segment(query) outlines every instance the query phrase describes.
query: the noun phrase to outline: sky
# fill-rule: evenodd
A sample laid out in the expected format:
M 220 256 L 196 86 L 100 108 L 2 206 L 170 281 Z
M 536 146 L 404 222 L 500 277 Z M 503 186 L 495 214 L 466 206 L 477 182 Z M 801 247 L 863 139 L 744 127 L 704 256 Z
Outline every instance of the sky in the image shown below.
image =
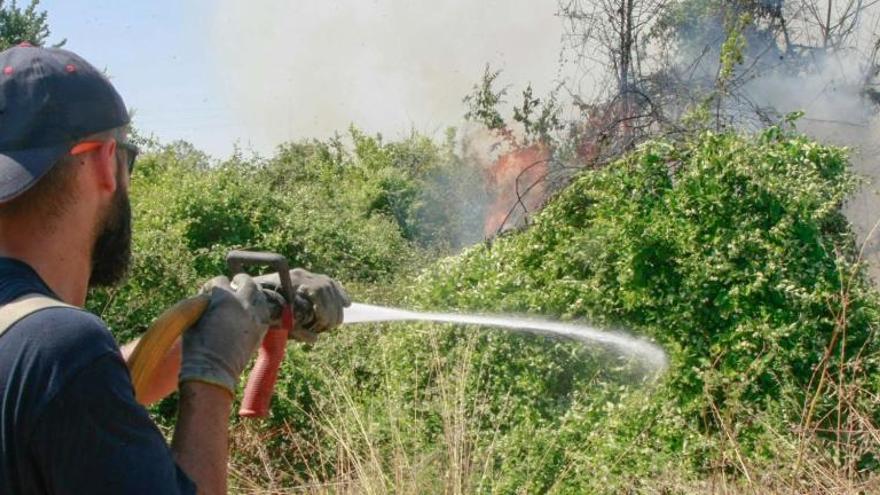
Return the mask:
M 552 87 L 559 71 L 558 63 L 562 25 L 556 15 L 556 0 L 304 0 L 155 0 L 147 2 L 44 0 L 39 5 L 49 13 L 50 43 L 66 39 L 66 46 L 106 72 L 134 113 L 135 127 L 166 142 L 181 138 L 220 159 L 230 154 L 235 146 L 265 154 L 287 139 L 324 138 L 346 130 L 350 124 L 395 139 L 414 130 L 439 137 L 448 126 L 460 125 L 465 109 L 461 100 L 479 79 L 486 63 L 503 70 L 501 81 L 515 91 L 531 81 L 540 95 Z

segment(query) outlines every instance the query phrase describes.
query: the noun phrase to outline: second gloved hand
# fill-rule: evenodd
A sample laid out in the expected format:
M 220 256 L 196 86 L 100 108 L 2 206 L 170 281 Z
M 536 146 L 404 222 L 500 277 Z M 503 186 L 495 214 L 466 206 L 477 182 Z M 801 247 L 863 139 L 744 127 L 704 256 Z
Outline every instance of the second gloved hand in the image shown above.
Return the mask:
M 297 321 L 296 325 L 291 334 L 291 338 L 305 342 L 314 342 L 317 338 L 317 334 L 330 330 L 340 325 L 343 321 L 343 309 L 351 305 L 349 297 L 340 284 L 335 280 L 325 275 L 311 273 L 299 267 L 290 271 L 291 282 L 295 291 L 304 296 L 311 302 L 314 314 L 311 321 L 305 322 Z M 257 277 L 253 280 L 263 288 L 274 291 L 280 294 L 282 290 L 279 277 L 276 273 Z
M 183 334 L 183 352 L 179 382 L 200 381 L 222 387 L 234 394 L 239 377 L 262 340 L 269 326 L 269 308 L 265 296 L 250 276 L 240 273 L 230 282 L 227 277 L 216 277 L 203 286 L 201 293 L 210 293 L 211 299 L 209 307 L 197 323 Z

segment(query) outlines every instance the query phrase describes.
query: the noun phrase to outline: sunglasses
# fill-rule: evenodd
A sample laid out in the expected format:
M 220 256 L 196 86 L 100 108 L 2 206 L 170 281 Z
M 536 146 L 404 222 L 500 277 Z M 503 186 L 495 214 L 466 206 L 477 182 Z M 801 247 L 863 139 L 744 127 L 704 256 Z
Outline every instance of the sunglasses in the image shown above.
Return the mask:
M 133 171 L 136 159 L 139 153 L 139 149 L 133 144 L 127 141 L 117 140 L 117 146 L 116 150 L 117 158 L 121 160 L 128 168 L 129 176 Z M 100 148 L 104 143 L 104 141 L 83 141 L 74 146 L 69 153 L 72 155 L 76 155 L 89 152 Z

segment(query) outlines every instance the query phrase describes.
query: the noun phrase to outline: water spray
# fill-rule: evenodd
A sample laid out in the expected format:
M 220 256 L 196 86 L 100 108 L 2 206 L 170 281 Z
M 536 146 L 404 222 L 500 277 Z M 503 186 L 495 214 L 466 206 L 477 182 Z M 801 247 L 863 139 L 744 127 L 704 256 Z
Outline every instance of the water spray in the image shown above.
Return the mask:
M 344 324 L 366 323 L 371 322 L 419 321 L 482 326 L 541 335 L 567 338 L 589 344 L 597 344 L 637 360 L 652 372 L 659 373 L 667 368 L 667 358 L 663 349 L 654 343 L 619 332 L 600 330 L 590 326 L 546 320 L 500 316 L 427 312 L 419 312 L 366 304 L 355 303 L 345 310 Z

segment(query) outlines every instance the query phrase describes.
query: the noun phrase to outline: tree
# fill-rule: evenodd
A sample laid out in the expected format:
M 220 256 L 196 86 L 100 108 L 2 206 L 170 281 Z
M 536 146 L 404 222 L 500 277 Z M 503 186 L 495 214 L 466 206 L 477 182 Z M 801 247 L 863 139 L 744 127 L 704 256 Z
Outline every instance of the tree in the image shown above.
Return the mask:
M 15 0 L 9 3 L 0 0 L 0 51 L 20 43 L 27 42 L 37 46 L 43 46 L 51 33 L 47 21 L 47 11 L 38 9 L 40 0 L 32 0 L 27 7 L 20 7 Z M 58 47 L 63 45 L 65 41 L 63 40 L 54 46 Z
M 705 125 L 751 129 L 777 124 L 795 106 L 807 105 L 818 98 L 839 99 L 843 93 L 853 101 L 867 97 L 878 100 L 873 90 L 880 67 L 877 30 L 880 25 L 878 0 L 637 0 L 559 0 L 560 14 L 567 23 L 571 48 L 576 62 L 585 67 L 583 60 L 595 62 L 587 68 L 594 72 L 605 67 L 605 76 L 617 80 L 617 92 L 634 91 L 651 101 L 663 125 L 690 127 L 693 122 L 681 121 L 711 103 Z M 798 88 L 805 88 L 804 79 L 827 89 L 810 89 L 812 95 L 800 97 Z M 768 87 L 784 85 L 793 88 L 783 97 L 769 94 Z M 632 105 L 623 105 L 624 117 L 631 118 Z M 866 105 L 864 116 L 872 116 L 876 109 Z

